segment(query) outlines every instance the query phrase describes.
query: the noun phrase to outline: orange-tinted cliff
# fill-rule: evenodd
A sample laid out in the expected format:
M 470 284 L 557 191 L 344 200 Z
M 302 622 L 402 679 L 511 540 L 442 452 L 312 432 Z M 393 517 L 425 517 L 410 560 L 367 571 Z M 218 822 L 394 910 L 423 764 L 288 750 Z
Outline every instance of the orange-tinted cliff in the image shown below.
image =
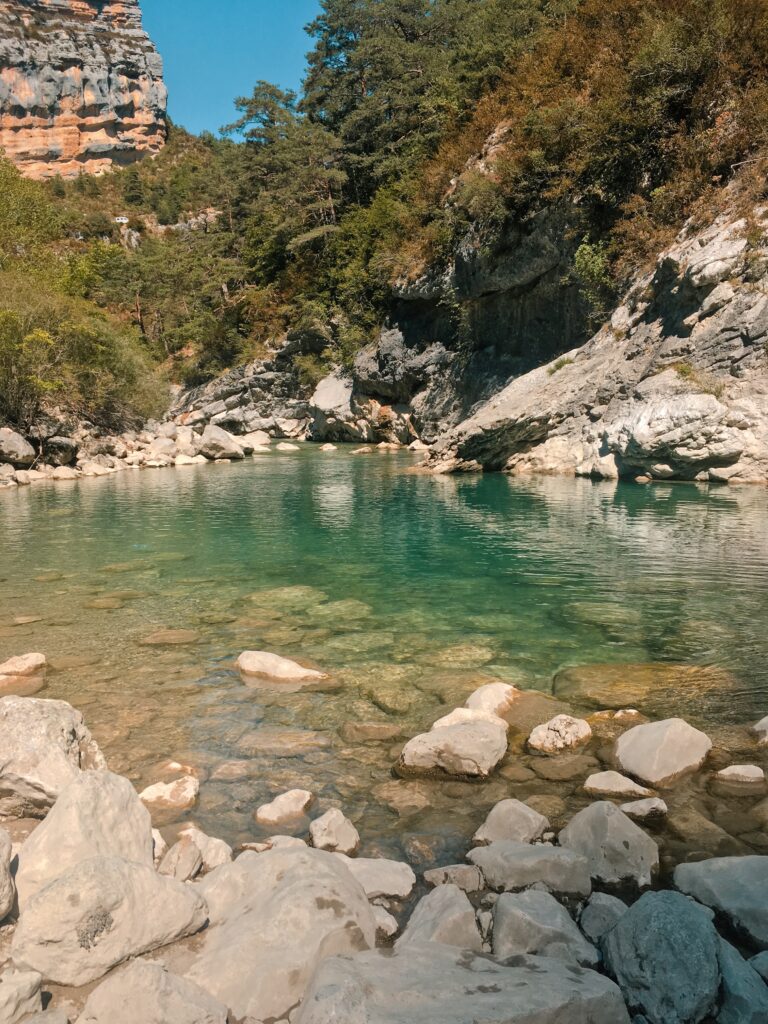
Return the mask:
M 166 91 L 162 76 L 162 60 L 142 26 L 139 0 L 0 0 L 0 146 L 27 177 L 76 176 L 82 172 L 95 174 L 157 153 L 164 143 L 166 134 Z

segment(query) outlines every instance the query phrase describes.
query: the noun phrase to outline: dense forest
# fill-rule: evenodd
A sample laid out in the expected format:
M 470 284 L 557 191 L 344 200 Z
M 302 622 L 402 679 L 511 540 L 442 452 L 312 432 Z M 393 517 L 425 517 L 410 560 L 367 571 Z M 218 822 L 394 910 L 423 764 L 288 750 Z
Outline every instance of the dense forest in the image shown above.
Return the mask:
M 579 236 L 572 271 L 599 322 L 623 284 L 689 218 L 733 198 L 732 179 L 750 200 L 765 194 L 768 141 L 768 0 L 502 0 L 323 0 L 321 15 L 307 28 L 312 43 L 301 96 L 262 81 L 236 105 L 240 117 L 219 136 L 194 137 L 171 125 L 169 144 L 158 158 L 97 178 L 39 184 L 22 180 L 8 162 L 0 165 L 0 415 L 28 423 L 48 401 L 109 423 L 160 410 L 167 381 L 197 384 L 236 362 L 263 355 L 289 331 L 302 341 L 296 360 L 308 387 L 334 363 L 348 361 L 386 319 L 393 283 L 444 266 L 458 246 L 492 247 L 509 222 L 523 225 L 544 207 L 563 202 L 579 211 Z

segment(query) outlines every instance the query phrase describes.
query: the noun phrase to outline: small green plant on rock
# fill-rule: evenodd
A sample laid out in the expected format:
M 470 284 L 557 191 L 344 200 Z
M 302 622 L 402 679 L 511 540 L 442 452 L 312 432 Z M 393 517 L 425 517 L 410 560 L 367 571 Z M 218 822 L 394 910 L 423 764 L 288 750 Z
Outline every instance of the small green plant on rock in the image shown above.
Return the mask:
M 574 359 L 567 357 L 561 357 L 555 361 L 552 365 L 549 366 L 547 372 L 550 377 L 566 366 L 574 364 Z

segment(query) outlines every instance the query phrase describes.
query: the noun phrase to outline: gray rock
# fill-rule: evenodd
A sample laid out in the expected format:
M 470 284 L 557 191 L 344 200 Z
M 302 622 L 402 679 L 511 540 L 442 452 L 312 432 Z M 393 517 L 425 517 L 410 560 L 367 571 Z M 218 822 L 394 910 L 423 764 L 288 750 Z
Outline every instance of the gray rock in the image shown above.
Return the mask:
M 550 827 L 548 819 L 517 799 L 505 799 L 496 804 L 489 813 L 484 823 L 474 834 L 473 841 L 479 843 L 486 843 L 507 839 L 530 843 L 541 837 Z
M 245 453 L 236 439 L 226 430 L 209 422 L 204 431 L 199 445 L 199 453 L 210 459 L 226 458 L 235 459 L 242 459 Z
M 631 1010 L 644 1014 L 650 1024 L 698 1024 L 714 1010 L 718 996 L 721 974 L 718 966 L 719 940 L 708 911 L 678 893 L 670 892 L 647 892 L 623 914 L 615 926 L 603 937 L 602 948 L 607 970 L 616 979 Z
M 0 1020 L 5 1024 L 16 1024 L 27 1014 L 34 1013 L 42 1009 L 41 986 L 42 979 L 39 973 L 31 970 L 18 969 L 12 966 L 6 968 L 0 975 Z
M 198 986 L 183 978 L 168 972 L 161 965 L 136 960 L 115 972 L 91 993 L 76 1024 L 182 1024 L 227 1024 L 227 1008 Z
M 1 427 L 0 432 L 0 462 L 7 462 L 14 466 L 21 468 L 29 466 L 35 461 L 36 453 L 33 447 L 21 435 L 7 427 Z
M 410 896 L 416 883 L 416 876 L 408 863 L 382 858 L 351 858 L 342 854 L 337 855 L 364 890 L 368 899 L 372 900 L 382 897 L 398 899 L 405 899 Z
M 480 870 L 476 865 L 458 864 L 430 869 L 424 872 L 424 881 L 430 886 L 435 886 L 447 884 L 454 884 L 463 891 L 469 893 L 478 891 L 483 888 L 484 880 Z
M 674 872 L 674 883 L 677 888 L 709 907 L 725 915 L 733 927 L 744 934 L 761 949 L 768 949 L 768 856 L 755 855 L 714 858 L 709 860 L 678 865 Z
M 492 939 L 494 956 L 501 959 L 524 953 L 547 956 L 583 966 L 595 967 L 599 959 L 597 950 L 583 936 L 565 908 L 550 893 L 529 890 L 521 893 L 502 893 L 494 905 Z
M 768 1019 L 768 988 L 763 979 L 750 963 L 744 960 L 734 947 L 720 938 L 719 962 L 722 981 L 720 1010 L 716 1017 L 718 1024 L 764 1024 Z
M 574 851 L 587 859 L 592 878 L 613 885 L 629 879 L 641 886 L 650 885 L 653 876 L 659 868 L 658 847 L 654 841 L 613 804 L 607 801 L 598 801 L 577 813 L 560 833 L 558 838 L 561 846 Z
M 482 941 L 478 928 L 474 910 L 465 893 L 456 886 L 449 883 L 435 888 L 420 900 L 396 945 L 397 949 L 415 943 L 435 942 L 476 951 L 482 951 Z
M 572 850 L 544 845 L 531 845 L 508 840 L 493 842 L 489 846 L 473 849 L 467 856 L 468 860 L 480 868 L 488 887 L 500 891 L 516 891 L 540 884 L 553 893 L 587 896 L 591 893 L 590 867 L 587 859 Z
M 678 778 L 701 767 L 712 745 L 708 737 L 681 719 L 668 719 L 636 726 L 621 735 L 616 743 L 616 757 L 623 770 L 652 785 L 664 787 L 672 785 Z
M 582 930 L 589 940 L 594 943 L 599 943 L 603 937 L 618 921 L 627 910 L 627 906 L 619 899 L 611 895 L 599 892 L 593 892 L 583 909 L 579 918 L 579 924 Z
M 76 460 L 78 449 L 77 443 L 73 438 L 62 436 L 53 436 L 44 441 L 44 453 L 47 462 L 58 467 L 67 467 Z
M 77 864 L 96 856 L 112 856 L 153 866 L 153 845 L 150 815 L 140 801 L 132 784 L 126 779 L 106 771 L 81 773 L 64 789 L 46 818 L 21 846 L 16 880 L 22 912 L 28 900 L 47 885 Z
M 36 970 L 47 980 L 60 985 L 81 986 L 102 977 L 109 969 L 130 957 L 139 955 L 196 932 L 205 924 L 207 913 L 205 902 L 192 887 L 159 876 L 151 866 L 129 862 L 115 857 L 95 857 L 78 864 L 29 899 L 20 918 L 12 941 L 11 954 L 15 963 Z
M 612 982 L 594 972 L 543 957 L 517 957 L 508 964 L 500 964 L 489 957 L 435 943 L 409 944 L 392 952 L 372 951 L 349 957 L 333 957 L 320 964 L 296 1019 L 296 1024 L 329 1024 L 333 1021 L 356 1024 L 469 1024 L 630 1024 L 619 990 Z
M 168 850 L 162 859 L 157 869 L 159 874 L 165 876 L 173 878 L 180 882 L 185 882 L 194 878 L 201 870 L 203 866 L 203 859 L 200 849 L 190 837 L 184 836 Z
M 280 1019 L 301 1001 L 307 984 L 321 959 L 328 955 L 353 953 L 374 946 L 376 930 L 374 915 L 363 891 L 338 856 L 306 847 L 277 849 L 262 853 L 245 852 L 230 864 L 217 868 L 191 887 L 203 896 L 209 907 L 210 926 L 203 935 L 200 948 L 185 976 L 227 1005 L 236 1019 L 249 1016 L 259 1020 Z
M 752 957 L 749 961 L 750 966 L 759 974 L 764 981 L 768 982 L 768 951 L 764 951 Z
M 505 724 L 501 721 L 497 724 L 489 720 L 475 720 L 437 728 L 414 737 L 403 748 L 396 770 L 402 775 L 429 775 L 444 774 L 461 777 L 488 777 L 507 751 L 507 733 Z
M 19 816 L 42 816 L 53 804 L 65 787 L 85 769 L 103 770 L 107 766 L 102 754 L 84 723 L 82 714 L 63 701 L 7 696 L 0 699 L 0 749 L 2 753 L 0 764 L 0 814 Z
M 16 887 L 11 870 L 11 861 L 13 856 L 12 841 L 8 832 L 0 827 L 0 923 L 5 919 L 14 907 L 16 898 Z

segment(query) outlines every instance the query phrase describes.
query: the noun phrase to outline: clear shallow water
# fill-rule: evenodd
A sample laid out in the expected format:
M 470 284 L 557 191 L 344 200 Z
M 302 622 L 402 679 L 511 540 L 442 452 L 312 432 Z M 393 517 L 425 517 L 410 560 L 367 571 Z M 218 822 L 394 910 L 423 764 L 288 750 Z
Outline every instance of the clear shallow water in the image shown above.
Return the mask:
M 497 784 L 472 790 L 462 784 L 431 783 L 434 808 L 403 824 L 387 801 L 397 743 L 359 742 L 343 730 L 349 721 L 397 724 L 407 739 L 492 677 L 551 693 L 557 670 L 573 665 L 659 663 L 716 666 L 727 671 L 713 680 L 638 690 L 636 705 L 654 714 L 680 714 L 710 731 L 768 713 L 768 522 L 765 490 L 662 485 L 651 487 L 550 478 L 516 481 L 501 476 L 432 478 L 406 473 L 411 456 L 327 454 L 311 449 L 237 463 L 138 473 L 0 492 L 0 660 L 28 650 L 43 650 L 53 665 L 41 696 L 65 698 L 81 709 L 114 768 L 142 784 L 158 779 L 160 762 L 171 757 L 199 766 L 208 774 L 194 818 L 211 831 L 235 841 L 260 836 L 252 810 L 284 788 L 300 785 L 317 792 L 322 806 L 338 802 L 357 822 L 362 834 L 386 849 L 438 833 L 449 846 L 476 828 L 479 808 L 510 792 Z M 318 665 L 333 675 L 329 692 L 296 692 L 244 684 L 231 664 L 242 649 L 268 649 Z M 193 631 L 182 645 L 144 643 L 160 629 Z

